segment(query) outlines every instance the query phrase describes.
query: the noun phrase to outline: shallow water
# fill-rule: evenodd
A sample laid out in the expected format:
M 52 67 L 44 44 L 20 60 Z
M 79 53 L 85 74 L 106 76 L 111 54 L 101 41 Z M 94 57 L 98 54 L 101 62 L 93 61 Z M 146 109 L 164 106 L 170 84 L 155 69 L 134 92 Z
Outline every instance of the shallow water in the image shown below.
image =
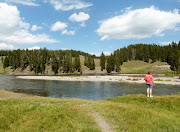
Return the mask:
M 37 80 L 31 80 L 17 79 L 16 76 L 4 75 L 0 75 L 0 90 L 12 91 L 14 92 L 23 93 L 41 96 L 47 97 L 58 98 L 78 98 L 92 100 L 104 100 L 108 98 L 109 97 L 121 96 L 125 94 L 146 94 L 146 85 L 144 84 L 129 83 L 113 82 L 78 82 L 58 81 Z M 166 95 L 176 94 L 180 93 L 180 86 L 166 85 L 156 85 L 153 89 L 153 95 L 159 95 L 157 96 Z

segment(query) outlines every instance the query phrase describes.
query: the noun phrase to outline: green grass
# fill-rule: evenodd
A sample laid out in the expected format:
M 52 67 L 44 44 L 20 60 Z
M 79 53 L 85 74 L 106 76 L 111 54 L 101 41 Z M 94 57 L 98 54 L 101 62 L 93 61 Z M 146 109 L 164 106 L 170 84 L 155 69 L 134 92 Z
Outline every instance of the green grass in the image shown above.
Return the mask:
M 156 79 L 153 81 L 165 81 L 161 79 L 160 79 Z
M 81 106 L 83 102 L 84 101 L 78 100 L 61 100 L 44 98 L 34 97 L 25 97 L 27 98 L 10 99 L 4 100 L 0 100 L 0 131 L 15 131 L 13 132 L 20 131 L 31 131 L 35 132 L 42 131 L 51 131 L 70 132 L 68 131 L 77 132 L 92 132 L 90 131 L 96 132 L 100 132 L 100 128 L 99 127 L 92 116 L 88 115 L 88 106 L 86 109 L 82 107 Z
M 0 91 L 0 131 L 6 132 L 7 131 L 57 131 L 64 132 L 68 131 L 77 132 L 97 132 L 102 130 L 98 125 L 95 119 L 92 115 L 92 111 L 96 111 L 100 115 L 107 121 L 115 132 L 124 131 L 145 131 L 149 132 L 160 131 L 180 131 L 180 95 L 162 96 L 155 96 L 152 98 L 147 98 L 146 95 L 126 95 L 118 97 L 108 98 L 107 101 L 92 101 L 77 99 L 57 99 L 38 97 L 31 96 L 25 97 L 5 99 L 8 97 L 15 95 L 12 93 Z
M 135 79 L 132 79 L 132 81 L 137 81 L 142 79 L 133 78 Z
M 125 61 L 121 67 L 121 73 L 130 74 L 143 74 L 149 72 L 147 71 L 152 71 L 154 73 L 158 74 L 162 74 L 166 73 L 166 74 L 170 73 L 168 74 L 172 73 L 171 71 L 166 69 L 168 71 L 157 69 L 159 68 L 154 68 L 154 66 L 168 65 L 167 64 L 166 62 L 158 62 L 160 61 L 153 63 L 147 63 L 143 61 L 135 60 L 132 61 L 126 62 Z

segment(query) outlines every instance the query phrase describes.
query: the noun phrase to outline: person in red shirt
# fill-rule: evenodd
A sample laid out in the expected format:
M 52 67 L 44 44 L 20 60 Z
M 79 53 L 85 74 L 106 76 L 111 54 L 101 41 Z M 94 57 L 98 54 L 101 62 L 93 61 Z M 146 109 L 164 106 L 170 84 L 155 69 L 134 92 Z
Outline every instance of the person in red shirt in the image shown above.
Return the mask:
M 147 89 L 147 97 L 154 97 L 152 96 L 152 92 L 153 84 L 154 84 L 153 81 L 153 75 L 152 77 L 151 72 L 147 72 L 149 73 L 145 76 L 144 80 L 146 81 Z

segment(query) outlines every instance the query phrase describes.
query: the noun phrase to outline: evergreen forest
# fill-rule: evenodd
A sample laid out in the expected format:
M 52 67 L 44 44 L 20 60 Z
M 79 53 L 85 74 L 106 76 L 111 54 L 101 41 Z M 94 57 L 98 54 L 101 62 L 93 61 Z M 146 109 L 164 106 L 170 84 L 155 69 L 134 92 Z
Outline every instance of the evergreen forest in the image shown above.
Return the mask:
M 47 50 L 46 48 L 37 50 L 19 50 L 21 49 L 9 51 L 11 50 L 3 50 L 0 51 L 1 60 L 3 63 L 3 68 L 11 67 L 14 71 L 15 69 L 20 68 L 22 71 L 28 67 L 30 71 L 37 73 L 44 74 L 47 66 L 51 66 L 51 70 L 52 70 L 54 74 L 63 73 L 73 73 L 75 72 L 82 73 L 82 65 L 90 69 L 88 70 L 93 70 L 96 68 L 94 60 L 96 58 L 100 59 L 100 63 L 101 71 L 106 70 L 107 73 L 111 73 L 113 71 L 119 73 L 121 70 L 121 65 L 126 62 L 133 60 L 140 60 L 149 63 L 153 63 L 157 61 L 166 62 L 170 65 L 171 70 L 179 74 L 180 68 L 180 40 L 179 43 L 173 42 L 166 46 L 162 46 L 154 44 L 139 44 L 131 45 L 116 50 L 109 56 L 105 56 L 103 52 L 102 52 L 100 57 L 86 53 L 81 51 L 69 50 Z M 84 56 L 84 62 L 81 64 L 80 56 Z

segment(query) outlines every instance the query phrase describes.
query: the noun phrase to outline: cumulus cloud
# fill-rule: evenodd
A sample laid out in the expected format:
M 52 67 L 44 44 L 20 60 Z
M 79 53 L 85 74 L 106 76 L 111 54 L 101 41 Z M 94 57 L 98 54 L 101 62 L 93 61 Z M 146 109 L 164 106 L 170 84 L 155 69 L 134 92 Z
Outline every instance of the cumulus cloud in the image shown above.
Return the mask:
M 90 18 L 89 14 L 85 14 L 84 12 L 79 12 L 79 14 L 73 13 L 75 14 L 72 14 L 69 18 L 69 20 L 79 22 L 85 21 L 89 19 Z
M 152 37 L 153 35 L 158 36 L 162 36 L 164 35 L 164 31 L 169 30 L 177 30 L 177 24 L 180 23 L 180 15 L 177 10 L 166 12 L 168 11 L 162 11 L 157 9 L 153 6 L 149 7 L 151 8 L 138 9 L 134 10 L 130 10 L 119 16 L 116 16 L 103 21 L 100 23 L 100 27 L 95 31 L 101 36 L 101 40 L 112 39 L 138 39 Z
M 14 46 L 19 44 L 21 45 L 39 43 L 50 43 L 59 42 L 50 38 L 48 35 L 44 34 L 40 34 L 34 35 L 30 33 L 29 32 L 28 30 L 30 26 L 30 24 L 23 21 L 24 20 L 20 17 L 20 13 L 16 6 L 9 5 L 5 3 L 0 3 L 0 13 L 1 11 L 0 20 L 0 43 L 4 43 L 9 44 L 15 45 Z
M 62 31 L 62 34 L 65 35 L 74 35 L 75 33 L 75 31 L 69 31 L 66 30 Z
M 56 10 L 60 10 L 67 11 L 75 9 L 81 9 L 86 8 L 92 6 L 92 4 L 90 3 L 82 2 L 79 0 L 50 0 L 50 3 L 53 5 Z
M 59 21 L 58 21 L 51 26 L 51 31 L 53 31 L 64 30 L 67 26 L 67 24 Z
M 36 31 L 42 29 L 42 27 L 41 26 L 33 25 L 31 29 L 32 31 Z
M 35 46 L 31 48 L 26 48 L 29 50 L 36 50 L 34 49 L 38 50 L 41 48 L 39 46 Z
M 0 43 L 0 50 L 12 50 L 16 48 L 12 45 L 4 43 Z
M 83 12 L 79 12 L 79 14 L 73 13 L 75 14 L 72 14 L 69 18 L 69 20 L 77 22 L 81 22 L 81 26 L 84 27 L 85 25 L 85 21 L 89 19 L 90 18 L 89 14 L 87 14 Z
M 5 0 L 5 2 L 13 3 L 20 4 L 28 6 L 40 6 L 34 2 L 36 1 L 34 0 Z

